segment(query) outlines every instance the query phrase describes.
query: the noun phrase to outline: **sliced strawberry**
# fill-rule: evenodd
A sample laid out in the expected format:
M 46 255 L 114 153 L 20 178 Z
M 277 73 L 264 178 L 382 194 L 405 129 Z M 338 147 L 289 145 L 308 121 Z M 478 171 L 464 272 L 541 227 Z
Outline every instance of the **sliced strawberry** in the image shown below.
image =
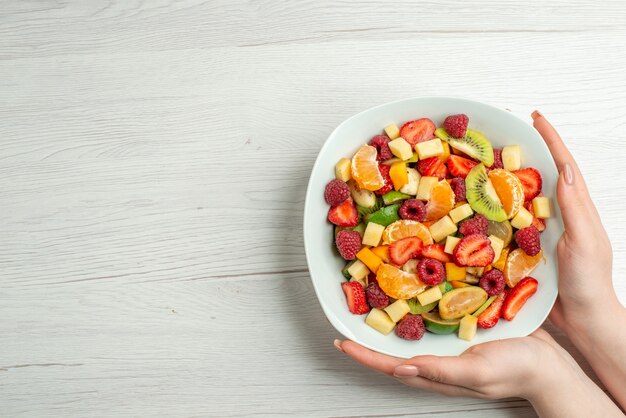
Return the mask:
M 472 168 L 478 164 L 477 162 L 455 155 L 450 155 L 446 163 L 448 168 L 450 172 L 453 177 L 458 177 L 465 178 Z
M 422 250 L 422 257 L 434 259 L 439 261 L 443 263 L 449 263 L 453 261 L 450 255 L 444 252 L 444 248 L 445 248 L 443 244 L 433 244 L 425 246 Z
M 448 169 L 445 164 L 442 164 L 440 168 L 435 172 L 434 176 L 439 178 L 439 180 L 442 180 L 448 177 Z
M 345 202 L 337 206 L 330 208 L 328 215 L 328 220 L 332 223 L 338 226 L 347 227 L 357 226 L 359 222 L 357 209 L 352 199 L 348 198 Z
M 536 293 L 538 285 L 538 281 L 531 277 L 525 277 L 516 284 L 510 291 L 504 301 L 502 308 L 502 317 L 509 321 L 513 320 L 518 312 L 530 297 Z
M 506 289 L 503 292 L 499 294 L 489 307 L 478 316 L 478 327 L 485 329 L 491 328 L 495 326 L 499 320 L 501 316 L 501 309 L 507 294 Z
M 525 208 L 533 215 L 532 226 L 536 226 L 535 227 L 539 232 L 543 232 L 546 228 L 545 220 L 538 218 L 537 219 L 534 215 L 534 211 L 533 207 L 532 202 L 526 202 L 525 204 Z
M 392 243 L 389 247 L 389 256 L 392 263 L 396 265 L 404 265 L 407 261 L 420 255 L 423 247 L 423 243 L 422 240 L 416 237 L 408 237 Z
M 426 159 L 418 161 L 417 166 L 418 170 L 422 176 L 427 176 L 438 177 L 441 179 L 445 178 L 446 171 L 446 167 L 439 157 L 431 157 Z
M 542 178 L 538 170 L 531 168 L 527 168 L 519 170 L 513 172 L 519 179 L 521 181 L 523 190 L 524 192 L 525 200 L 529 201 L 536 197 L 541 191 L 542 185 Z
M 408 122 L 403 125 L 400 130 L 400 136 L 406 140 L 411 145 L 412 149 L 417 143 L 429 140 L 435 138 L 434 133 L 436 127 L 432 120 L 425 118 L 420 119 Z
M 352 282 L 346 282 L 342 283 L 342 288 L 347 300 L 348 307 L 351 313 L 359 315 L 367 313 L 370 309 L 367 303 L 365 291 L 362 285 L 359 282 L 356 281 Z
M 454 250 L 453 256 L 457 265 L 461 266 L 480 267 L 484 267 L 490 264 L 494 261 L 495 255 L 494 251 L 491 245 L 491 241 L 485 236 L 481 234 L 473 234 L 463 237 Z

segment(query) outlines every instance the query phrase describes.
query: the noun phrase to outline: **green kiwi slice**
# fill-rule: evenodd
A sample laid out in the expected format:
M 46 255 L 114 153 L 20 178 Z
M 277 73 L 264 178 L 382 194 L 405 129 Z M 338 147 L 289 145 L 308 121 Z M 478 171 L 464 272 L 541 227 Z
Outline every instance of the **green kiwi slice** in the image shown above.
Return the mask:
M 474 130 L 468 129 L 464 137 L 460 138 L 451 137 L 442 127 L 435 130 L 435 135 L 442 140 L 447 142 L 452 147 L 480 161 L 488 167 L 494 164 L 494 157 L 493 148 L 489 140 L 480 132 Z
M 499 222 L 507 221 L 507 215 L 500 200 L 497 195 L 488 177 L 486 169 L 483 164 L 477 164 L 468 174 L 465 180 L 466 186 L 466 196 L 471 208 L 477 213 L 484 215 L 489 220 Z

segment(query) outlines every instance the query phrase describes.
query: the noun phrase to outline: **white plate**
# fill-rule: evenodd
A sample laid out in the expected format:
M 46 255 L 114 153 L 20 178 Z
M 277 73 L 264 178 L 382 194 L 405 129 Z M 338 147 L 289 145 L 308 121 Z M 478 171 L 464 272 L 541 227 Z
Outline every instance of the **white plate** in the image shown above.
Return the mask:
M 557 295 L 557 277 L 556 244 L 563 231 L 561 216 L 555 201 L 555 192 L 558 172 L 548 149 L 539 134 L 528 124 L 506 111 L 481 103 L 464 99 L 440 97 L 425 97 L 402 100 L 374 107 L 351 117 L 339 125 L 331 134 L 320 151 L 311 173 L 306 197 L 304 215 L 304 240 L 307 262 L 317 296 L 325 314 L 334 327 L 347 338 L 376 351 L 390 355 L 405 358 L 423 354 L 458 355 L 472 345 L 494 340 L 528 335 L 542 324 L 551 310 Z M 511 322 L 501 319 L 494 328 L 487 330 L 479 329 L 472 343 L 459 339 L 456 334 L 446 335 L 436 335 L 427 332 L 420 341 L 407 341 L 399 338 L 393 332 L 386 337 L 364 323 L 365 315 L 354 315 L 349 312 L 340 284 L 345 281 L 340 271 L 346 262 L 333 252 L 333 227 L 326 220 L 328 208 L 323 196 L 324 187 L 334 176 L 334 166 L 341 157 L 351 158 L 358 148 L 377 134 L 381 133 L 384 126 L 394 122 L 399 126 L 408 121 L 424 117 L 432 119 L 436 125 L 440 127 L 446 115 L 462 113 L 468 114 L 471 128 L 483 132 L 496 148 L 515 143 L 521 146 L 523 167 L 531 166 L 539 170 L 543 178 L 543 193 L 551 199 L 554 215 L 547 222 L 547 228 L 541 237 L 547 263 L 539 266 L 532 274 L 539 282 L 538 290 Z

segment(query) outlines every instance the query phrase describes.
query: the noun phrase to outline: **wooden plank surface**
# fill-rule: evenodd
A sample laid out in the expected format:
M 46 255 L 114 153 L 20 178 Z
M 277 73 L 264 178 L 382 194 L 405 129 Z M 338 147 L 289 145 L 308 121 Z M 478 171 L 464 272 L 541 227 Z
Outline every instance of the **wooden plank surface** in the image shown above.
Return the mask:
M 622 301 L 626 301 L 626 232 L 620 203 L 626 194 L 625 142 L 626 138 L 626 7 L 623 2 L 545 1 L 367 2 L 340 1 L 239 2 L 189 1 L 0 1 L 0 416 L 345 416 L 535 417 L 526 401 L 453 399 L 415 391 L 357 366 L 332 348 L 332 339 L 339 336 L 326 320 L 313 293 L 304 257 L 301 228 L 306 182 L 317 152 L 328 135 L 344 118 L 373 105 L 417 95 L 455 95 L 485 101 L 526 118 L 536 106 L 552 119 L 579 161 L 613 242 L 615 285 Z

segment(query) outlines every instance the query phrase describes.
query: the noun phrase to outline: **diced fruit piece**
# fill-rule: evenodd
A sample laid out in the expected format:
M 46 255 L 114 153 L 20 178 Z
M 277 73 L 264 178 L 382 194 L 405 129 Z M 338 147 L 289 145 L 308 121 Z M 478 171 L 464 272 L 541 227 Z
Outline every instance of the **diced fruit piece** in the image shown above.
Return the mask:
M 337 179 L 346 182 L 351 179 L 351 163 L 350 159 L 344 158 L 341 158 L 335 167 L 335 174 Z
M 503 167 L 505 170 L 512 171 L 519 170 L 521 166 L 521 150 L 519 145 L 509 145 L 511 146 L 506 146 L 502 149 L 502 153 L 501 155 Z
M 448 143 L 442 141 L 442 145 L 444 152 L 439 158 L 445 163 L 446 163 L 451 154 L 450 149 L 450 147 Z
M 396 330 L 396 335 L 401 338 L 407 340 L 413 341 L 420 340 L 423 336 L 425 331 L 425 327 L 421 316 L 417 315 L 408 314 L 400 320 L 397 325 Z
M 429 228 L 430 234 L 435 242 L 439 242 L 448 236 L 454 234 L 457 230 L 457 226 L 452 221 L 449 216 L 445 216 L 436 222 Z
M 383 260 L 383 262 L 388 263 L 390 262 L 388 247 L 387 245 L 382 245 L 371 249 L 373 253 Z
M 351 266 L 358 260 L 353 260 L 349 262 L 348 262 L 341 272 L 344 277 L 348 280 L 350 280 L 352 277 L 349 271 L 348 271 Z
M 390 300 L 389 298 L 380 287 L 377 282 L 373 280 L 373 281 L 366 286 L 365 291 L 367 301 L 369 305 L 373 308 L 383 309 L 389 305 Z
M 496 269 L 492 269 L 484 274 L 480 279 L 479 286 L 485 290 L 489 296 L 493 296 L 498 294 L 502 292 L 505 288 L 505 279 L 504 275 L 500 270 Z
M 488 225 L 487 234 L 495 236 L 499 238 L 503 241 L 505 247 L 509 245 L 512 239 L 513 234 L 512 227 L 508 220 L 502 222 L 488 221 Z
M 465 203 L 455 208 L 450 211 L 449 215 L 453 222 L 456 223 L 460 222 L 460 221 L 469 217 L 474 213 L 469 204 Z
M 466 276 L 466 267 L 462 267 L 458 266 L 454 263 L 446 263 L 445 267 L 446 269 L 446 277 L 447 281 L 463 281 Z
M 346 260 L 352 260 L 356 257 L 357 253 L 361 247 L 361 236 L 359 232 L 348 230 L 342 230 L 336 235 L 335 239 L 335 243 L 338 250 L 342 258 Z
M 495 260 L 492 264 L 493 268 L 497 269 L 501 271 L 504 271 L 507 259 L 510 251 L 510 246 L 509 248 L 508 246 L 503 248 L 499 258 Z
M 496 296 L 494 301 L 482 312 L 477 316 L 478 321 L 477 322 L 478 326 L 483 329 L 488 329 L 494 327 L 497 323 L 501 315 L 501 309 L 503 304 L 506 297 L 507 292 L 505 291 L 500 294 Z
M 417 274 L 412 274 L 404 272 L 398 268 L 388 264 L 382 264 L 379 268 L 376 276 L 379 285 L 386 294 L 395 299 L 409 299 L 414 297 L 426 289 L 427 286 L 419 280 Z
M 398 191 L 393 190 L 382 196 L 382 197 L 384 205 L 389 205 L 402 202 L 404 200 L 411 198 L 411 195 L 406 194 Z
M 445 280 L 445 269 L 443 265 L 440 261 L 433 259 L 425 258 L 418 262 L 417 273 L 420 280 L 424 283 L 430 286 L 434 286 L 437 285 Z
M 398 212 L 401 204 L 393 204 L 395 205 L 386 206 L 371 214 L 366 217 L 366 222 L 370 222 L 379 224 L 385 226 L 387 226 L 400 219 Z
M 491 166 L 493 164 L 494 160 L 493 148 L 489 140 L 480 132 L 468 129 L 464 137 L 460 138 L 456 138 L 448 134 L 445 129 L 439 128 L 435 131 L 435 135 L 442 140 L 447 142 L 453 149 L 459 150 L 471 157 L 480 161 L 487 166 Z
M 471 285 L 462 281 L 458 281 L 456 280 L 450 282 L 451 284 L 454 288 L 470 287 Z
M 497 296 L 498 295 L 493 295 L 495 296 L 490 296 L 485 303 L 482 304 L 480 308 L 473 313 L 472 316 L 477 317 L 483 312 L 496 300 Z
M 379 267 L 382 263 L 382 260 L 376 255 L 368 248 L 364 246 L 355 256 L 366 265 L 370 271 L 376 273 Z
M 533 215 L 533 220 L 531 224 L 533 226 L 540 232 L 544 231 L 546 227 L 546 224 L 545 219 L 541 219 L 535 216 L 532 201 L 530 202 L 526 202 L 524 207 Z
M 328 215 L 328 220 L 332 223 L 339 226 L 350 227 L 357 226 L 359 222 L 359 218 L 356 206 L 351 198 L 348 198 L 345 202 L 340 205 L 330 208 Z
M 384 310 L 374 308 L 370 312 L 366 318 L 365 323 L 376 330 L 385 335 L 389 334 L 394 328 L 396 324 L 395 324 Z
M 441 299 L 443 295 L 439 287 L 438 286 L 434 286 L 418 295 L 417 298 L 421 305 L 427 305 Z
M 363 262 L 359 260 L 355 260 L 355 262 L 350 266 L 349 266 L 347 270 L 351 277 L 357 280 L 360 280 L 366 277 L 370 272 L 370 271 L 367 267 Z
M 529 275 L 537 266 L 543 258 L 543 251 L 534 256 L 527 255 L 522 249 L 518 248 L 510 252 L 507 258 L 504 270 L 505 277 L 507 285 L 512 288 L 523 278 Z
M 426 203 L 426 221 L 435 221 L 440 219 L 447 214 L 453 209 L 455 202 L 455 196 L 448 182 L 444 180 L 440 180 L 431 190 L 430 200 Z
M 477 318 L 473 316 L 466 314 L 461 320 L 458 334 L 459 338 L 468 341 L 474 340 L 476 334 L 477 328 Z
M 459 232 L 465 236 L 475 234 L 487 235 L 488 225 L 488 221 L 482 214 L 478 214 L 470 219 L 463 221 L 459 226 Z
M 540 219 L 546 219 L 551 216 L 550 203 L 548 198 L 544 196 L 539 196 L 532 199 L 532 204 L 534 216 Z
M 471 169 L 479 163 L 456 155 L 451 155 L 446 162 L 446 164 L 451 175 L 455 177 L 466 178 Z
M 420 238 L 425 245 L 433 244 L 433 240 L 428 228 L 419 222 L 410 220 L 400 220 L 393 223 L 386 228 L 383 234 L 383 244 L 390 244 L 401 239 L 414 236 Z
M 408 273 L 416 274 L 417 272 L 417 267 L 419 263 L 420 260 L 413 258 L 404 263 L 401 268 L 402 270 Z
M 408 237 L 400 240 L 396 241 L 389 246 L 389 256 L 392 262 L 397 265 L 402 265 L 412 258 L 418 257 L 421 253 L 423 246 L 422 240 L 416 237 Z
M 536 293 L 538 285 L 537 280 L 531 277 L 525 277 L 516 284 L 509 292 L 504 301 L 501 313 L 503 318 L 509 321 L 513 320 L 516 315 L 529 298 Z
M 434 132 L 436 128 L 435 124 L 427 118 L 420 119 L 408 122 L 403 125 L 400 130 L 400 136 L 403 138 L 413 147 L 418 143 L 434 138 Z
M 408 183 L 408 176 L 407 167 L 405 162 L 397 162 L 392 164 L 390 170 L 389 174 L 393 183 L 393 186 L 396 191 L 398 190 Z
M 432 245 L 425 246 L 422 251 L 422 257 L 426 258 L 430 258 L 439 261 L 442 263 L 452 262 L 452 258 L 445 252 L 445 248 L 443 244 L 430 244 Z M 450 239 L 450 236 L 446 237 Z
M 432 190 L 436 184 L 438 184 L 439 180 L 437 177 L 425 176 L 421 176 L 417 191 L 416 198 L 422 200 L 430 200 Z
M 415 199 L 410 199 L 403 202 L 399 210 L 399 215 L 402 219 L 406 219 L 421 222 L 425 220 L 427 212 L 426 206 L 421 200 Z
M 378 245 L 380 241 L 385 228 L 384 226 L 374 223 L 368 223 L 363 236 L 362 243 L 364 245 L 372 246 L 374 247 Z
M 455 332 L 458 330 L 460 321 L 459 319 L 454 319 L 448 320 L 442 319 L 438 313 L 434 312 L 429 312 L 427 313 L 422 313 L 422 317 L 427 330 L 435 334 L 450 334 Z
M 460 318 L 477 310 L 488 298 L 487 293 L 479 287 L 473 286 L 469 286 L 453 290 L 444 294 L 439 302 L 439 315 L 444 319 L 453 319 Z
M 352 278 L 348 281 L 352 282 L 356 282 L 360 284 L 363 288 L 366 288 L 368 284 L 368 278 L 367 276 L 359 280 Z
M 524 193 L 524 197 L 526 201 L 530 201 L 536 197 L 541 191 L 542 187 L 542 178 L 538 170 L 534 168 L 526 168 L 520 170 L 514 171 L 513 174 L 518 177 L 522 185 Z
M 420 173 L 416 169 L 408 167 L 407 170 L 408 181 L 399 191 L 399 192 L 414 196 L 417 194 L 421 177 Z
M 349 187 L 351 196 L 356 204 L 364 208 L 372 208 L 376 203 L 376 195 L 371 191 L 359 188 L 357 184 L 353 179 L 347 183 Z
M 394 155 L 402 160 L 409 160 L 413 155 L 413 151 L 411 145 L 407 141 L 402 138 L 398 138 L 393 140 L 389 144 L 389 148 Z
M 446 176 L 447 168 L 444 164 L 439 157 L 431 157 L 424 159 L 420 160 L 417 164 L 417 168 L 419 172 L 422 176 L 435 177 L 442 181 Z
M 448 254 L 453 254 L 454 249 L 461 239 L 457 237 L 452 236 L 448 236 L 446 239 L 446 243 L 444 248 L 444 252 Z
M 467 115 L 463 114 L 454 114 L 446 117 L 443 123 L 443 128 L 452 136 L 458 138 L 465 136 L 468 127 L 469 119 Z
M 488 176 L 502 204 L 504 209 L 507 214 L 507 218 L 510 219 L 516 215 L 524 203 L 524 191 L 519 178 L 510 172 L 503 169 L 494 169 L 489 172 Z
M 341 285 L 347 301 L 348 307 L 351 313 L 359 315 L 369 312 L 370 309 L 366 301 L 365 291 L 363 287 L 360 283 L 356 282 L 345 282 Z
M 507 220 L 507 214 L 499 198 L 490 181 L 485 168 L 484 164 L 479 164 L 472 169 L 466 178 L 466 193 L 467 199 L 471 207 L 474 211 L 483 215 L 489 220 L 501 222 Z
M 368 145 L 363 145 L 356 153 L 353 157 L 351 163 L 351 172 L 353 179 L 355 179 L 360 188 L 373 191 L 380 189 L 385 185 L 384 179 L 379 169 L 379 165 L 377 159 L 377 152 L 376 148 Z
M 417 152 L 420 160 L 426 159 L 432 157 L 438 157 L 444 155 L 444 150 L 442 142 L 439 138 L 435 138 L 430 140 L 421 142 L 415 145 L 415 149 Z
M 534 256 L 538 254 L 541 250 L 540 234 L 536 227 L 531 226 L 518 230 L 515 234 L 515 240 L 518 245 L 526 254 L 530 256 Z
M 486 236 L 478 234 L 463 237 L 456 247 L 453 254 L 456 264 L 461 266 L 476 267 L 484 267 L 492 263 L 494 259 L 494 252 L 491 246 L 491 242 Z
M 533 220 L 533 215 L 529 211 L 522 207 L 518 212 L 516 216 L 510 222 L 513 228 L 522 229 L 527 227 L 531 225 Z
M 411 314 L 420 314 L 424 313 L 429 312 L 435 308 L 438 304 L 438 300 L 426 305 L 422 305 L 417 298 L 408 299 L 407 302 L 409 305 Z
M 396 124 L 392 123 L 384 127 L 384 130 L 387 135 L 390 139 L 394 140 L 400 136 L 400 132 L 398 127 Z
M 494 251 L 494 261 L 497 261 L 500 257 L 501 254 L 504 247 L 504 243 L 501 239 L 494 235 L 491 235 L 488 237 L 491 242 L 491 245 Z
M 406 300 L 399 299 L 385 308 L 385 312 L 388 314 L 392 321 L 397 322 L 401 320 L 406 314 L 410 312 L 409 306 Z

